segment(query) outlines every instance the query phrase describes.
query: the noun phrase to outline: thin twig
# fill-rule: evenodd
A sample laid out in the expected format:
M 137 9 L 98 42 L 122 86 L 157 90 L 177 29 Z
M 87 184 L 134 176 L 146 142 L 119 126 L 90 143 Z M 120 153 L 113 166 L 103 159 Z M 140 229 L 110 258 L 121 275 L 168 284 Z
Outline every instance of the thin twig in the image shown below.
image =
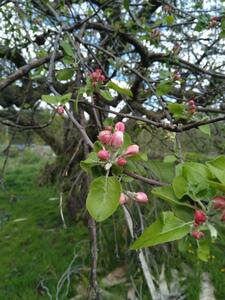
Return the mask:
M 60 192 L 60 213 L 63 224 L 64 229 L 66 229 L 67 228 L 64 217 L 63 210 L 63 194 L 64 193 Z

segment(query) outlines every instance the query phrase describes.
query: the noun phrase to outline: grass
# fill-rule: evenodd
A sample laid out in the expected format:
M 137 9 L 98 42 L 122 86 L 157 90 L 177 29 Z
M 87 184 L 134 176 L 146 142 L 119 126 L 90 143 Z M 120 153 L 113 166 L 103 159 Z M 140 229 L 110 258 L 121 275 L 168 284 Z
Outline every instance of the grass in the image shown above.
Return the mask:
M 59 212 L 59 203 L 58 194 L 56 190 L 44 187 L 37 187 L 34 182 L 44 161 L 38 161 L 23 165 L 14 158 L 10 160 L 7 171 L 5 183 L 6 191 L 0 191 L 0 238 L 1 242 L 0 255 L 1 259 L 0 278 L 0 299 L 26 300 L 41 299 L 49 299 L 46 294 L 43 288 L 41 282 L 49 288 L 50 292 L 54 295 L 56 291 L 56 286 L 58 281 L 72 259 L 75 248 L 79 258 L 74 262 L 78 269 L 80 265 L 87 265 L 88 261 L 87 251 L 85 251 L 86 257 L 81 254 L 82 248 L 86 248 L 88 233 L 85 226 L 63 228 Z M 75 288 L 71 285 L 70 293 L 74 296 Z M 79 252 L 76 246 L 79 242 Z

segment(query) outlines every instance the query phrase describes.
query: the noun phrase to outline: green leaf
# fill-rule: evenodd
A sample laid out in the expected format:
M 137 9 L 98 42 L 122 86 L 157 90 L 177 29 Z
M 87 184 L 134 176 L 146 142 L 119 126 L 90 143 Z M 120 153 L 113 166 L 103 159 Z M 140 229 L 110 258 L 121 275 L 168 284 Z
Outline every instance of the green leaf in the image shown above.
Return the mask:
M 185 222 L 178 218 L 171 212 L 163 212 L 157 220 L 146 229 L 145 229 L 143 233 L 132 245 L 131 249 L 135 250 L 140 248 L 153 246 L 181 239 L 185 236 L 190 232 L 190 224 Z
M 148 160 L 148 158 L 147 153 L 139 153 L 129 158 L 131 160 L 137 161 L 140 160 L 147 162 Z
M 129 89 L 123 88 L 119 86 L 115 83 L 113 81 L 109 81 L 111 82 L 108 82 L 107 87 L 116 91 L 121 94 L 124 94 L 130 97 L 134 96 L 133 95 L 132 91 Z
M 207 174 L 205 166 L 200 164 L 194 163 L 187 163 L 183 165 L 183 175 L 186 180 L 187 184 L 186 186 L 187 190 L 186 194 L 190 196 L 192 199 L 196 201 L 207 196 L 207 195 L 210 191 L 210 188 L 208 184 L 206 178 L 207 180 L 206 174 Z M 201 166 L 201 168 L 194 167 L 190 164 L 193 164 L 197 166 Z M 199 171 L 202 170 L 202 172 Z
M 195 162 L 184 162 L 186 163 L 182 163 L 176 166 L 176 174 L 177 176 L 182 175 L 184 175 L 187 180 L 195 181 L 198 180 L 199 175 L 201 174 L 201 177 L 208 178 L 210 175 L 210 173 L 206 166 L 203 164 Z
M 164 162 L 160 160 L 151 160 L 147 162 L 146 166 L 148 166 L 152 172 L 156 175 L 159 180 L 166 182 L 171 182 L 174 176 L 174 162 Z
M 198 22 L 196 25 L 197 26 L 193 29 L 196 31 L 201 32 L 203 30 L 208 28 L 209 20 L 210 22 L 210 17 L 205 15 L 203 15 L 199 17 Z
M 114 122 L 112 118 L 107 118 L 105 119 L 104 119 L 103 123 L 104 127 L 109 126 L 113 126 L 114 124 Z
M 62 70 L 59 70 L 56 75 L 57 79 L 60 80 L 68 80 L 72 78 L 74 74 L 74 70 L 71 68 L 66 68 Z
M 187 192 L 188 187 L 187 182 L 183 176 L 178 176 L 173 179 L 173 184 L 172 182 L 173 189 L 175 194 L 179 199 L 183 197 Z
M 218 190 L 225 192 L 225 185 L 218 182 L 213 181 L 211 180 L 207 180 L 207 183 L 212 187 Z
M 219 33 L 219 37 L 223 39 L 224 37 L 225 39 L 225 30 L 221 30 L 220 35 Z
M 172 155 L 168 155 L 164 157 L 163 162 L 166 163 L 173 163 L 177 161 L 177 160 L 176 156 Z
M 214 176 L 222 183 L 225 184 L 225 156 L 220 156 L 213 160 L 206 163 L 209 169 L 213 175 Z
M 99 164 L 99 160 L 97 154 L 94 152 L 90 152 L 87 158 L 87 159 L 80 162 L 80 167 L 86 172 L 90 174 L 91 172 L 91 168 L 94 166 Z
M 62 60 L 63 60 L 64 64 L 73 64 L 74 62 L 74 61 L 73 57 L 69 56 L 64 56 Z
M 185 110 L 185 106 L 183 104 L 173 103 L 169 103 L 168 106 L 168 110 L 172 113 L 174 118 L 177 119 L 187 119 L 187 115 Z
M 58 103 L 63 104 L 67 103 L 71 98 L 72 94 L 73 93 L 67 93 L 67 94 L 60 96 L 62 95 L 42 95 L 41 99 L 46 102 L 48 103 L 57 105 Z
M 183 202 L 178 198 L 176 196 L 173 190 L 172 186 L 167 186 L 163 187 L 160 187 L 154 188 L 151 193 L 158 197 L 164 200 L 168 203 L 173 206 L 174 205 L 178 205 L 190 207 L 193 208 L 187 203 Z
M 123 1 L 124 5 L 124 8 L 127 10 L 129 10 L 129 0 L 125 0 Z
M 74 52 L 69 42 L 65 40 L 60 43 L 60 44 L 64 51 L 68 56 L 74 57 Z
M 175 213 L 173 214 L 184 221 L 188 222 L 193 221 L 194 209 L 195 208 L 192 208 L 184 206 L 176 205 L 174 205 L 171 207 L 173 212 Z
M 207 124 L 208 125 L 203 125 L 198 127 L 200 131 L 210 136 L 211 134 L 211 129 L 209 125 Z
M 42 100 L 50 104 L 58 104 L 60 102 L 61 96 L 49 95 L 42 95 L 41 98 Z
M 166 23 L 169 25 L 173 25 L 174 21 L 174 16 L 172 15 L 168 15 L 170 16 L 166 16 Z
M 187 238 L 185 238 L 178 241 L 178 250 L 183 253 L 186 253 L 189 247 L 189 242 Z
M 210 251 L 209 245 L 207 240 L 205 239 L 203 239 L 198 241 L 198 247 L 197 254 L 199 259 L 205 262 L 207 262 L 209 257 Z
M 61 104 L 65 104 L 71 100 L 72 94 L 73 93 L 69 93 L 62 95 L 60 98 L 60 102 Z
M 158 85 L 157 83 L 156 89 L 156 93 L 158 96 L 162 96 L 167 94 L 171 91 L 172 85 L 173 84 L 169 81 L 164 81 L 160 82 Z
M 99 91 L 101 96 L 106 100 L 108 101 L 112 101 L 113 100 L 113 96 L 111 94 L 108 90 L 101 90 Z
M 77 96 L 74 103 L 75 110 L 77 113 L 78 109 L 78 103 L 80 99 L 83 95 L 83 94 L 87 92 L 87 86 L 86 86 L 79 88 L 79 90 L 77 92 Z
M 121 186 L 119 181 L 114 177 L 109 177 L 101 176 L 94 180 L 91 184 L 87 199 L 86 204 L 87 209 L 91 216 L 98 222 L 103 221 L 108 218 L 114 213 L 117 208 L 119 204 L 119 200 L 121 192 Z

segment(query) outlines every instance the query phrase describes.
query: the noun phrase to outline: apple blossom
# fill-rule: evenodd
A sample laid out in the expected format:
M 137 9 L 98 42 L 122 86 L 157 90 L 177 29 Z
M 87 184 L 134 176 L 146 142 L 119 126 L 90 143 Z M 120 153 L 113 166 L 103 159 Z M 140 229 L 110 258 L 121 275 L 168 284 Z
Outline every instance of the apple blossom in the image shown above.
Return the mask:
M 216 209 L 225 209 L 225 197 L 223 196 L 216 196 L 218 197 L 214 197 L 213 200 L 213 208 Z
M 148 201 L 148 196 L 143 192 L 137 192 L 135 195 L 135 200 L 140 203 L 147 203 Z
M 194 231 L 190 234 L 197 240 L 198 240 L 203 237 L 204 237 L 205 233 L 204 235 L 204 232 L 198 231 Z
M 59 106 L 56 108 L 56 112 L 61 115 L 64 113 L 64 107 L 63 106 Z
M 112 134 L 111 142 L 111 146 L 117 149 L 118 148 L 120 148 L 123 143 L 123 132 L 121 131 L 117 131 Z
M 119 157 L 116 162 L 118 162 L 116 163 L 120 166 L 124 166 L 127 162 L 125 158 L 123 157 Z
M 133 156 L 139 153 L 139 146 L 135 144 L 128 146 L 127 150 L 126 150 L 125 154 L 127 157 L 132 156 Z
M 125 126 L 123 122 L 117 122 L 115 125 L 115 131 L 120 131 L 124 133 L 125 131 Z
M 111 139 L 112 135 L 111 131 L 107 130 L 102 130 L 104 131 L 100 131 L 98 137 L 99 141 L 103 144 L 110 144 Z
M 206 223 L 207 218 L 205 213 L 204 212 L 200 210 L 196 210 L 194 215 L 195 221 L 195 223 L 199 224 L 199 225 L 204 223 L 205 221 Z
M 110 158 L 110 154 L 109 151 L 105 150 L 100 150 L 97 154 L 99 159 L 102 160 L 108 160 Z

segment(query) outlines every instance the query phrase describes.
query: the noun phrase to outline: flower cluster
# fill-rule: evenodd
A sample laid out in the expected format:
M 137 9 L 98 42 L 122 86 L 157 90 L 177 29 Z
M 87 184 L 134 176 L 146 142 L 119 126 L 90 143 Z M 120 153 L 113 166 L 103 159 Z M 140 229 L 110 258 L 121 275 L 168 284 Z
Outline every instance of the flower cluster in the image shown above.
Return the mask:
M 112 127 L 113 126 L 107 126 L 104 130 L 100 131 L 99 135 L 98 136 L 99 141 L 103 144 L 103 149 L 98 152 L 98 158 L 102 161 L 108 161 L 111 163 L 115 163 L 120 166 L 124 166 L 127 162 L 127 158 L 131 157 L 138 154 L 139 152 L 139 146 L 134 144 L 129 146 L 128 147 L 125 151 L 121 152 L 121 148 L 123 144 L 124 140 L 124 138 L 125 126 L 123 122 L 118 122 L 115 126 L 114 131 Z
M 101 143 L 103 148 L 97 153 L 98 157 L 104 164 L 106 169 L 113 164 L 123 167 L 127 163 L 127 159 L 136 155 L 139 153 L 139 146 L 135 144 L 128 146 L 124 151 L 122 147 L 124 142 L 125 124 L 122 122 L 117 122 L 114 128 L 111 126 L 106 126 L 103 130 L 99 132 L 98 139 Z M 132 193 L 132 192 L 122 193 L 119 201 L 121 205 L 128 204 L 133 200 L 139 203 L 147 203 L 148 199 L 147 195 L 143 192 Z
M 192 114 L 194 114 L 196 112 L 196 108 L 195 101 L 192 99 L 191 99 L 187 101 L 188 109 L 188 111 Z
M 194 227 L 197 228 L 201 225 L 205 223 L 207 219 L 207 217 L 205 213 L 206 212 L 204 212 L 200 210 L 196 210 L 194 216 Z M 197 230 L 195 230 L 191 233 L 194 238 L 198 240 L 199 239 L 205 236 L 204 232 Z
M 218 210 L 222 211 L 221 216 L 221 221 L 225 222 L 225 196 L 216 196 L 218 197 L 214 197 L 213 200 L 213 208 Z
M 105 76 L 102 74 L 102 70 L 100 69 L 96 69 L 95 71 L 90 74 L 90 78 L 94 87 L 96 87 L 96 85 L 100 83 L 101 84 L 106 80 Z
M 209 28 L 212 28 L 217 26 L 218 22 L 218 17 L 217 16 L 213 16 L 210 21 L 209 24 Z

